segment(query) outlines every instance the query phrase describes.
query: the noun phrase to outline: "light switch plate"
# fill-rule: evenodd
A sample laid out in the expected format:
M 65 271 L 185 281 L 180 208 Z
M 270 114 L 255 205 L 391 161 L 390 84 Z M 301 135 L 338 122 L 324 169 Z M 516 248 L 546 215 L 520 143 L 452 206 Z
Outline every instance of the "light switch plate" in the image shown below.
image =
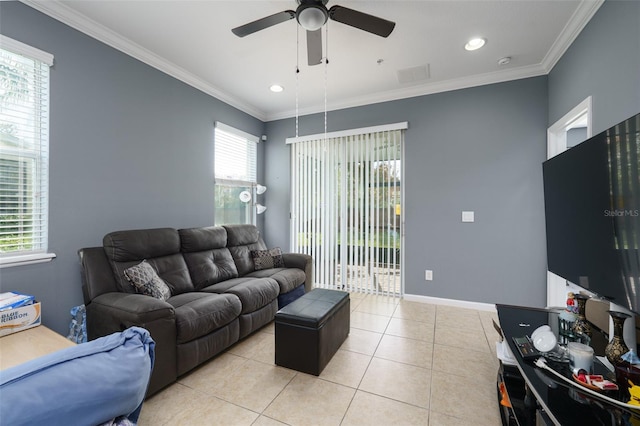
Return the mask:
M 474 222 L 474 211 L 462 211 L 462 222 Z

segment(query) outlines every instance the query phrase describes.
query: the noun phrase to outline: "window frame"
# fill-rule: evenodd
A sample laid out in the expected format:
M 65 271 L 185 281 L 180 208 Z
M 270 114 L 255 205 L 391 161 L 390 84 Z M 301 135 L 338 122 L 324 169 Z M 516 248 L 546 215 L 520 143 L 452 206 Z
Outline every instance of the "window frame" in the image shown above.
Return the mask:
M 251 193 L 251 200 L 246 203 L 246 208 L 245 217 L 249 220 L 245 220 L 245 224 L 256 224 L 256 201 L 255 203 L 257 180 L 257 146 L 260 139 L 256 136 L 220 122 L 215 122 L 214 143 L 214 190 L 217 194 L 218 187 L 235 188 L 245 188 Z M 217 150 L 216 143 L 218 139 L 218 131 L 225 133 L 234 138 L 242 139 L 246 146 L 251 146 L 248 144 L 254 144 L 250 149 L 253 159 L 249 159 L 245 157 L 245 169 L 249 170 L 253 176 L 248 176 L 246 180 L 237 176 L 220 176 L 215 166 L 216 160 L 219 154 Z M 216 225 L 229 224 L 223 221 L 219 221 L 217 213 L 218 208 L 214 206 L 214 222 Z M 251 169 L 251 163 L 253 163 L 253 167 Z
M 54 61 L 54 56 L 46 52 L 0 34 L 0 49 L 14 55 L 22 56 L 36 62 L 36 66 L 43 67 L 45 71 L 33 71 L 45 77 L 44 81 L 37 85 L 36 96 L 33 109 L 36 119 L 33 125 L 34 135 L 34 150 L 18 149 L 2 149 L 8 156 L 16 156 L 16 162 L 24 161 L 30 158 L 35 160 L 34 173 L 39 176 L 33 187 L 34 195 L 31 197 L 39 197 L 38 207 L 33 210 L 41 218 L 39 224 L 41 228 L 39 232 L 40 242 L 37 248 L 28 250 L 8 252 L 0 254 L 0 269 L 9 267 L 39 263 L 51 261 L 57 255 L 48 251 L 49 225 L 48 221 L 49 179 L 49 130 L 50 108 L 49 96 L 51 79 L 50 74 L 50 69 Z

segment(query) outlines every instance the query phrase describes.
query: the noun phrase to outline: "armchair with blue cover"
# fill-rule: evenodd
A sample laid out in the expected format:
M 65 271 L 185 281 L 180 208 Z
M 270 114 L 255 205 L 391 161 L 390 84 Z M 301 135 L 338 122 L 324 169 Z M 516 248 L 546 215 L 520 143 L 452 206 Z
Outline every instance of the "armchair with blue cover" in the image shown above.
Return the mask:
M 147 330 L 139 327 L 132 327 L 123 331 L 58 351 L 0 372 L 0 420 L 3 425 L 135 425 L 141 410 L 154 362 L 155 344 Z

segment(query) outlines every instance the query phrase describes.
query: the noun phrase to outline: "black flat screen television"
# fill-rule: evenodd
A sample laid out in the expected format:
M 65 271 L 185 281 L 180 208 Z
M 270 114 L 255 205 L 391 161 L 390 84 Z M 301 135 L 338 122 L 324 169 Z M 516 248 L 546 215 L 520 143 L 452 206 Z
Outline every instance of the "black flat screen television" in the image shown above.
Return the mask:
M 640 315 L 640 113 L 558 155 L 543 163 L 543 171 L 548 269 L 555 274 Z

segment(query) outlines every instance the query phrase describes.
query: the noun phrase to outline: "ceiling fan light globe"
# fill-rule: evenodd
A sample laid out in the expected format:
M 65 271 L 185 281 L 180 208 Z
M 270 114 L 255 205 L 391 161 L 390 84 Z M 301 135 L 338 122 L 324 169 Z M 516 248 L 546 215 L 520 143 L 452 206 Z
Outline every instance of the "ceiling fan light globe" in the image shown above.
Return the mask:
M 305 30 L 310 31 L 315 31 L 321 28 L 326 22 L 328 18 L 328 14 L 326 10 L 322 8 L 314 6 L 301 5 L 298 9 L 296 14 L 298 22 Z

